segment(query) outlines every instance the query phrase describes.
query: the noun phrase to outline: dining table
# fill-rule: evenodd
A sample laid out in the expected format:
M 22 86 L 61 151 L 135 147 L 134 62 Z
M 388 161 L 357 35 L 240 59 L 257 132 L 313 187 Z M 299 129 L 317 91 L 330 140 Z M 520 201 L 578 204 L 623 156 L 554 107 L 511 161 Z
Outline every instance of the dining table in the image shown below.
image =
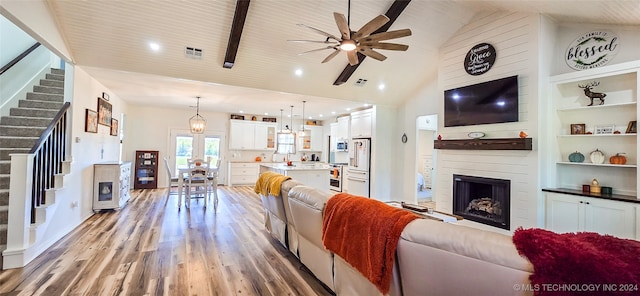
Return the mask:
M 182 201 L 185 181 L 188 177 L 191 167 L 178 167 L 178 207 L 182 207 Z M 217 178 L 219 167 L 213 167 L 209 169 L 209 175 L 213 177 L 209 179 L 212 181 L 213 192 L 215 197 L 215 201 L 217 201 Z M 206 169 L 206 166 L 201 166 Z

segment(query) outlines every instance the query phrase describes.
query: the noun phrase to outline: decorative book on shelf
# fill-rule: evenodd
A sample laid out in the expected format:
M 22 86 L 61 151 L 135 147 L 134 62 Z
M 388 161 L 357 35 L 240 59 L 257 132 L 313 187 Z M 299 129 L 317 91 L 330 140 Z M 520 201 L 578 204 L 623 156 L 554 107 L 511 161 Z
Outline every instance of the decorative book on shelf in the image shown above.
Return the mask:
M 532 138 L 496 138 L 494 139 L 468 139 L 446 140 L 438 140 L 434 141 L 434 149 L 459 150 L 532 150 Z

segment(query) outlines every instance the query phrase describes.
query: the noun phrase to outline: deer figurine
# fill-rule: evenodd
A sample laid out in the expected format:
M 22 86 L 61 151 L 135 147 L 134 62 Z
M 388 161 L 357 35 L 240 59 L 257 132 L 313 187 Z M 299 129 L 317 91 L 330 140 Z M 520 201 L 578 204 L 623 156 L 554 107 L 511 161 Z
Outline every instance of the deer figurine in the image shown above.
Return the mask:
M 592 106 L 593 104 L 593 100 L 597 98 L 597 99 L 601 100 L 599 105 L 603 105 L 605 101 L 604 98 L 607 95 L 603 93 L 593 92 L 591 90 L 592 88 L 599 85 L 599 82 L 590 82 L 592 83 L 588 83 L 585 85 L 579 85 L 577 86 L 584 89 L 584 91 L 585 95 L 589 98 L 591 102 L 588 106 Z

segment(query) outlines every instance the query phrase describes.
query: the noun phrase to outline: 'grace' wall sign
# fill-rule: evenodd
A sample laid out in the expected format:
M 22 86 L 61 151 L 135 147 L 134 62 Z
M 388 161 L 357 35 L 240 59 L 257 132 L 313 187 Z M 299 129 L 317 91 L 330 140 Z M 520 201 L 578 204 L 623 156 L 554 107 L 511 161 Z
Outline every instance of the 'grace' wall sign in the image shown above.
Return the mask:
M 619 41 L 616 35 L 607 31 L 594 31 L 582 35 L 573 41 L 567 49 L 565 55 L 565 59 L 568 66 L 575 70 L 582 70 L 594 68 L 602 66 L 606 64 L 616 56 L 619 50 Z
M 495 49 L 491 44 L 485 43 L 480 44 L 476 45 L 470 49 L 465 58 L 464 65 L 465 70 L 468 74 L 476 76 L 481 75 L 489 71 L 493 65 L 496 59 L 496 53 Z

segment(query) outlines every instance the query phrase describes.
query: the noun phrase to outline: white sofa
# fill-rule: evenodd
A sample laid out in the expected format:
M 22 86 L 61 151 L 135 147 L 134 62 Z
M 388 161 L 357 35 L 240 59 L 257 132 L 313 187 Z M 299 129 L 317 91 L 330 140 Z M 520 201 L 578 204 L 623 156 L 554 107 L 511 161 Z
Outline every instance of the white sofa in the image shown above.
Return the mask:
M 284 246 L 291 250 L 297 257 L 297 235 L 294 227 L 291 223 L 290 212 L 287 202 L 289 190 L 294 187 L 303 184 L 294 180 L 290 179 L 282 182 L 281 187 L 280 194 L 276 196 L 259 194 L 265 211 L 265 229 Z
M 514 285 L 529 284 L 528 277 L 533 271 L 531 264 L 517 253 L 510 236 L 448 223 L 425 219 L 417 219 L 407 225 L 401 235 L 396 252 L 396 258 L 389 295 L 529 295 L 530 293 L 514 289 Z M 286 215 L 288 225 L 297 230 L 289 234 L 297 236 L 297 253 L 301 262 L 322 282 L 338 295 L 381 295 L 377 288 L 362 275 L 341 258 L 325 249 L 322 240 L 322 217 L 327 202 L 333 194 L 302 185 L 290 187 L 287 199 L 282 198 L 277 200 L 288 203 L 290 215 Z
M 426 219 L 417 219 L 407 225 L 401 235 L 396 252 L 402 285 L 402 291 L 405 296 L 428 295 L 526 295 L 528 294 L 513 287 L 517 284 L 529 284 L 529 275 L 533 272 L 533 268 L 529 261 L 519 255 L 510 236 L 463 226 Z

